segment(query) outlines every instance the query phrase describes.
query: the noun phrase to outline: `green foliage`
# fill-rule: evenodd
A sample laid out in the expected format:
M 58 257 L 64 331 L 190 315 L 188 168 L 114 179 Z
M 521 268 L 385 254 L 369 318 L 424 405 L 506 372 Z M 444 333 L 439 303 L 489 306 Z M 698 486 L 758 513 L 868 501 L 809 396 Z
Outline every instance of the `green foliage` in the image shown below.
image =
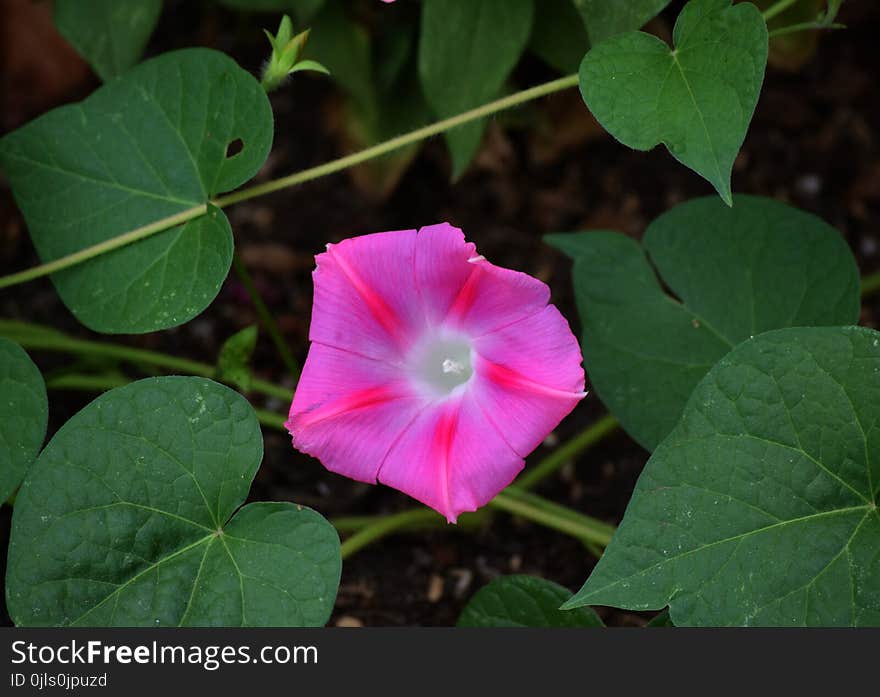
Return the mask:
M 422 9 L 418 64 L 423 93 L 437 118 L 446 118 L 480 105 L 496 97 L 526 47 L 531 31 L 533 12 L 533 0 L 425 0 Z M 460 176 L 467 167 L 479 146 L 486 123 L 481 120 L 451 130 L 445 133 L 452 157 L 454 178 Z
M 265 160 L 272 142 L 273 122 L 271 109 L 261 85 L 224 54 L 204 48 L 171 52 L 148 61 L 101 88 L 83 102 L 53 110 L 0 140 L 0 158 L 42 261 L 49 261 L 207 202 L 215 195 L 233 189 L 252 177 Z M 52 276 L 62 300 L 80 321 L 98 332 L 147 332 L 178 325 L 197 315 L 213 300 L 229 270 L 233 245 L 228 221 L 219 210 L 210 206 L 208 214 Z M 227 146 L 241 140 L 242 151 L 227 157 Z
M 383 12 L 381 23 L 369 33 L 338 5 L 329 5 L 315 19 L 305 52 L 329 67 L 332 79 L 336 81 L 348 97 L 343 113 L 345 135 L 350 148 L 368 147 L 424 125 L 430 121 L 431 113 L 421 92 L 414 55 L 415 51 L 416 16 L 406 12 Z M 354 172 L 366 189 L 381 194 L 389 192 L 419 150 L 420 144 L 413 144 L 365 164 L 362 172 Z
M 365 28 L 350 18 L 340 3 L 331 2 L 325 6 L 314 19 L 304 55 L 326 66 L 335 81 L 350 97 L 360 112 L 370 114 L 376 110 L 376 97 L 372 74 L 371 43 L 369 34 Z
M 102 80 L 107 81 L 123 73 L 138 62 L 162 12 L 162 0 L 129 0 L 122 2 L 115 0 L 54 0 L 54 20 L 58 30 L 88 62 Z
M 470 627 L 603 627 L 603 623 L 591 608 L 579 608 L 573 611 L 559 610 L 561 604 L 571 597 L 571 592 L 556 583 L 536 577 L 521 575 L 512 575 L 495 579 L 476 593 L 463 610 L 457 626 Z
M 663 142 L 675 158 L 708 180 L 728 204 L 732 203 L 730 180 L 734 160 L 743 142 L 761 90 L 768 51 L 767 27 L 759 11 L 750 3 L 730 4 L 730 0 L 690 0 L 679 16 L 673 34 L 674 50 L 656 37 L 645 33 L 635 32 L 618 35 L 595 46 L 585 57 L 580 69 L 580 89 L 585 102 L 600 123 L 623 144 L 639 150 L 648 150 Z
M 646 626 L 648 628 L 667 628 L 676 626 L 672 622 L 669 614 L 668 609 L 662 611 L 649 621 Z
M 628 0 L 624 3 L 617 0 L 572 0 L 580 14 L 588 33 L 590 42 L 594 45 L 613 35 L 638 29 L 659 13 L 669 4 L 671 0 Z
M 333 605 L 341 567 L 337 533 L 320 515 L 304 507 L 285 503 L 253 503 L 242 507 L 262 456 L 262 440 L 255 414 L 245 399 L 228 388 L 202 378 L 166 377 L 147 379 L 107 392 L 68 421 L 48 444 L 24 481 L 14 511 L 7 576 L 7 600 L 10 614 L 17 625 L 158 626 L 179 625 L 274 626 L 309 626 L 325 624 Z
M 269 60 L 265 65 L 262 74 L 261 83 L 267 93 L 277 89 L 290 74 L 302 71 L 315 71 L 325 74 L 329 72 L 324 66 L 313 60 L 299 60 L 300 54 L 309 34 L 308 30 L 301 32 L 295 36 L 292 35 L 292 23 L 288 15 L 283 15 L 278 31 L 274 36 L 269 30 L 264 30 L 272 49 Z
M 256 346 L 258 335 L 257 327 L 252 325 L 236 333 L 227 339 L 222 346 L 217 360 L 217 375 L 218 379 L 235 385 L 247 393 L 250 389 L 253 380 L 249 365 Z
M 549 65 L 563 73 L 573 73 L 577 71 L 585 53 L 589 49 L 590 41 L 584 25 L 572 0 L 542 0 L 535 5 L 534 21 L 528 48 Z
M 0 338 L 0 504 L 6 501 L 16 490 L 31 463 L 35 460 L 45 437 L 48 417 L 48 404 L 44 382 L 38 369 L 20 346 L 6 339 Z
M 325 6 L 326 0 L 217 0 L 220 4 L 233 9 L 252 12 L 292 12 L 299 22 L 307 21 Z
M 767 330 L 792 326 L 848 325 L 857 322 L 859 310 L 859 277 L 853 254 L 837 231 L 815 216 L 761 197 L 737 196 L 731 209 L 712 195 L 680 204 L 655 220 L 646 230 L 643 249 L 636 241 L 617 233 L 601 231 L 547 236 L 547 241 L 574 258 L 573 280 L 582 327 L 582 347 L 589 383 L 631 436 L 650 451 L 673 429 L 691 392 L 715 362 L 741 341 Z M 660 278 L 679 299 L 680 303 L 663 291 Z
M 880 485 L 880 332 L 851 326 L 846 328 L 793 328 L 769 332 L 743 343 L 720 361 L 697 387 L 678 426 L 653 455 L 640 478 L 622 524 L 593 573 L 567 607 L 596 604 L 655 610 L 668 604 L 675 626 L 777 625 L 796 626 L 880 626 L 880 518 L 876 502 Z

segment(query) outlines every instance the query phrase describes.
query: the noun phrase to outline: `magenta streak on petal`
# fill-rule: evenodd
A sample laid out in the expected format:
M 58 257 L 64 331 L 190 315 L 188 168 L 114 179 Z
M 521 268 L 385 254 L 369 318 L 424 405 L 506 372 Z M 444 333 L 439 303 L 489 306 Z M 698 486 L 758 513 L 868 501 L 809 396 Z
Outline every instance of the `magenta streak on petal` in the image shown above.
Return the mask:
M 541 395 L 569 399 L 575 398 L 579 399 L 586 396 L 586 392 L 575 392 L 554 388 L 529 379 L 515 371 L 481 357 L 477 370 L 488 379 L 505 388 L 526 390 Z
M 473 305 L 476 296 L 477 282 L 478 277 L 482 271 L 479 265 L 474 264 L 470 273 L 458 293 L 447 315 L 447 321 L 452 320 L 462 320 Z
M 332 253 L 332 246 L 328 244 L 328 251 L 332 256 L 345 276 L 365 302 L 373 315 L 388 333 L 401 345 L 405 345 L 406 341 L 402 325 L 396 313 L 377 293 L 364 282 L 341 255 Z
M 300 428 L 306 428 L 326 420 L 360 409 L 370 407 L 397 399 L 407 398 L 407 395 L 403 395 L 387 387 L 374 387 L 353 392 L 327 404 L 320 404 L 300 416 Z
M 444 506 L 443 514 L 447 517 L 449 523 L 455 522 L 456 515 L 453 511 L 449 492 L 450 454 L 455 436 L 459 412 L 459 406 L 457 402 L 445 409 L 438 422 L 434 435 L 433 449 L 437 456 L 437 460 L 439 464 L 438 473 L 440 480 L 441 496 Z

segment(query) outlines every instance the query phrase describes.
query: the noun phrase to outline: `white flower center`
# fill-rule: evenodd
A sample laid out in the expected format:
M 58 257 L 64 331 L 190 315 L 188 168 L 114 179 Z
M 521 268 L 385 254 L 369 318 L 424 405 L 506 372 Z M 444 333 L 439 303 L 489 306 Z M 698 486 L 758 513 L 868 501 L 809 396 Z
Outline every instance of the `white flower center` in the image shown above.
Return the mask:
M 432 392 L 443 396 L 451 394 L 456 388 L 468 382 L 473 373 L 470 343 L 461 338 L 435 337 L 423 344 L 416 352 L 413 358 L 412 367 L 415 378 Z

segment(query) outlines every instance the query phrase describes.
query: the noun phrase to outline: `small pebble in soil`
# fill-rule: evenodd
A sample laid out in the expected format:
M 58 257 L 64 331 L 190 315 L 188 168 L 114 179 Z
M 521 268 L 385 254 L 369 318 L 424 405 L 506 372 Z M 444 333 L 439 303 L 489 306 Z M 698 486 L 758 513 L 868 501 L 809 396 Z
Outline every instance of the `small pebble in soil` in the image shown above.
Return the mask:
M 443 578 L 435 573 L 430 576 L 426 597 L 430 603 L 437 603 L 443 596 L 445 584 Z
M 335 623 L 335 626 L 340 627 L 363 627 L 364 625 L 363 621 L 355 617 L 349 615 L 345 615 L 338 618 Z
M 799 194 L 812 197 L 817 195 L 821 192 L 823 185 L 822 178 L 813 173 L 808 173 L 799 177 L 795 183 L 795 188 Z

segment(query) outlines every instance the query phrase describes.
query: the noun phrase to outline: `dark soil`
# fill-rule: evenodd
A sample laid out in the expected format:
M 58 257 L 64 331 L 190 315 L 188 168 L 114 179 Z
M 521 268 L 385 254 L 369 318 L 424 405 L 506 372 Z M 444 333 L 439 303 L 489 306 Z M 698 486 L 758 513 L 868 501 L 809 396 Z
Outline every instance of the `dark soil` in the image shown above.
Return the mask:
M 490 261 L 535 275 L 550 284 L 555 302 L 576 327 L 569 263 L 540 240 L 545 233 L 602 227 L 639 237 L 649 221 L 679 201 L 712 193 L 708 183 L 675 162 L 662 147 L 648 153 L 629 151 L 597 128 L 574 90 L 520 110 L 515 129 L 492 123 L 478 160 L 460 181 L 450 184 L 448 157 L 440 139 L 427 143 L 390 197 L 382 198 L 365 191 L 344 173 L 227 209 L 240 251 L 298 360 L 306 357 L 313 257 L 327 242 L 369 232 L 416 227 L 445 219 L 460 227 Z M 734 191 L 772 196 L 819 215 L 840 230 L 853 249 L 864 274 L 880 268 L 880 58 L 876 41 L 880 7 L 866 0 L 848 0 L 841 18 L 851 28 L 824 34 L 813 57 L 795 72 L 770 66 L 757 112 L 733 174 Z M 451 625 L 472 593 L 498 574 L 532 573 L 577 589 L 596 562 L 578 542 L 561 534 L 499 513 L 478 531 L 440 529 L 386 538 L 346 560 L 332 625 Z M 54 34 L 44 5 L 8 0 L 0 5 L 6 63 L 1 84 L 3 130 L 8 130 L 54 106 L 84 97 L 99 83 Z M 413 501 L 391 489 L 358 484 L 329 473 L 317 462 L 292 450 L 287 435 L 267 430 L 265 459 L 250 494 L 254 500 L 292 500 L 313 507 L 328 517 L 387 513 L 413 506 Z M 296 81 L 271 97 L 276 115 L 275 147 L 258 181 L 327 161 L 341 154 L 337 95 L 329 81 L 309 78 Z M 539 488 L 540 495 L 611 522 L 619 521 L 648 454 L 621 433 L 608 438 Z M 255 72 L 262 61 L 267 16 L 234 14 L 209 3 L 169 2 L 148 54 L 191 45 L 208 45 L 227 52 Z M 183 327 L 149 335 L 118 337 L 124 343 L 210 361 L 225 338 L 258 320 L 240 284 L 232 273 L 216 301 L 200 316 Z M 49 280 L 43 279 L 0 293 L 0 316 L 48 324 L 81 337 L 91 336 L 60 303 Z M 0 275 L 39 263 L 6 183 L 0 179 Z M 95 396 L 70 392 L 52 392 L 50 434 Z M 559 427 L 556 436 L 562 441 L 589 425 L 605 410 L 593 394 Z M 292 386 L 267 337 L 261 335 L 254 366 L 259 376 Z M 528 57 L 514 76 L 521 86 L 553 78 L 553 74 Z M 644 624 L 645 616 L 615 611 L 604 615 L 614 625 Z M 880 298 L 863 307 L 862 324 L 878 326 Z M 70 363 L 58 355 L 35 354 L 45 372 Z M 675 3 L 653 26 L 667 35 L 680 3 Z M 9 507 L 0 512 L 0 535 L 8 537 Z M 258 405 L 285 412 L 288 404 L 254 401 Z M 533 464 L 549 451 L 542 446 L 529 460 Z

